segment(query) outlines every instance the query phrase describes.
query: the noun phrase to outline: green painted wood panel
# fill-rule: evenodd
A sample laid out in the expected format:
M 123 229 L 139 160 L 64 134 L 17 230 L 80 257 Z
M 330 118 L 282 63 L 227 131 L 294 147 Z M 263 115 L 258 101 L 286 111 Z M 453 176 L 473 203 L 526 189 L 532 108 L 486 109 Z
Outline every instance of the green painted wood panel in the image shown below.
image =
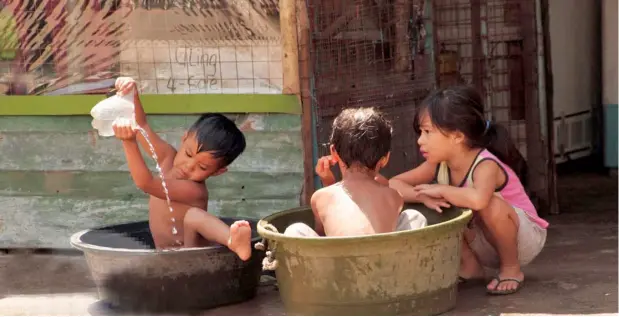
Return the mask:
M 54 117 L 36 116 L 1 116 L 0 124 L 0 207 L 0 248 L 27 247 L 67 248 L 70 234 L 91 227 L 147 219 L 147 196 L 136 188 L 130 178 L 120 142 L 114 138 L 101 138 L 91 129 L 89 116 L 58 116 Z M 247 149 L 230 167 L 230 171 L 207 181 L 210 194 L 209 211 L 219 215 L 252 217 L 259 218 L 277 211 L 297 206 L 303 181 L 302 150 L 299 116 L 280 114 L 228 114 L 243 130 L 247 139 Z M 198 116 L 156 115 L 148 117 L 152 127 L 174 145 L 178 145 L 185 130 Z M 146 162 L 154 170 L 152 159 L 145 155 Z
M 128 172 L 120 171 L 0 171 L 0 196 L 36 196 L 66 198 L 118 199 L 129 200 L 145 195 L 136 188 Z M 281 184 L 293 184 L 299 181 L 299 172 L 278 172 L 268 173 L 256 171 L 248 172 L 240 172 L 233 170 L 222 175 L 212 178 L 207 181 L 210 196 L 218 200 L 257 199 L 287 199 L 299 194 L 300 188 L 296 186 L 281 186 Z
M 150 114 L 189 114 L 207 112 L 215 112 L 224 113 L 228 112 L 241 113 L 277 113 L 300 114 L 301 108 L 296 95 L 267 94 L 146 94 L 141 96 L 146 112 Z M 2 96 L 0 100 L 0 115 L 41 115 L 45 116 L 56 115 L 88 115 L 93 105 L 106 98 L 105 95 L 60 95 L 56 96 L 34 95 L 26 95 L 22 96 Z
M 86 116 L 0 116 L 0 132 L 8 132 L 12 131 L 23 132 L 31 131 L 40 132 L 88 132 L 92 130 L 91 122 L 93 118 Z M 249 113 L 251 114 L 224 114 L 228 117 L 236 122 L 240 127 L 249 127 L 243 130 L 258 131 L 276 131 L 281 132 L 296 131 L 300 131 L 301 127 L 300 117 L 296 115 L 268 115 Z M 199 118 L 199 115 L 148 115 L 148 121 L 152 128 L 157 131 L 177 130 L 181 131 L 187 128 L 195 121 Z
M 0 132 L 0 152 L 3 156 L 0 160 L 0 170 L 79 170 L 102 171 L 115 171 L 128 170 L 121 142 L 114 138 L 99 138 L 95 132 L 68 132 Z M 276 171 L 295 172 L 302 168 L 298 151 L 301 147 L 300 132 L 272 132 L 246 131 L 247 144 L 245 153 L 232 163 L 231 168 L 240 171 Z M 175 146 L 179 145 L 184 132 L 185 131 L 167 131 L 159 134 L 165 139 Z M 145 160 L 150 166 L 154 166 L 154 161 L 144 154 Z

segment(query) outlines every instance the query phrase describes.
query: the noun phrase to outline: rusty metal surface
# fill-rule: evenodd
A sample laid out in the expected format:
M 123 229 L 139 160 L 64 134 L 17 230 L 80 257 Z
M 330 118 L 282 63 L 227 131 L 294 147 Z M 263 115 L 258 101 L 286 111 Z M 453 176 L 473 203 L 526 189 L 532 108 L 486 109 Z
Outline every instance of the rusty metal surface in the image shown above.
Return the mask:
M 349 107 L 372 106 L 381 109 L 393 123 L 394 131 L 391 160 L 383 174 L 391 176 L 415 165 L 420 159 L 412 129 L 412 114 L 416 105 L 433 87 L 435 81 L 432 70 L 432 58 L 427 37 L 428 9 L 426 2 L 420 0 L 387 2 L 382 1 L 310 0 L 307 4 L 310 26 L 310 47 L 301 47 L 300 51 L 309 50 L 313 86 L 310 92 L 316 119 L 316 130 L 319 156 L 327 154 L 327 144 L 332 121 L 342 109 Z
M 198 311 L 223 305 L 241 302 L 253 298 L 256 294 L 261 272 L 261 265 L 264 252 L 255 249 L 249 261 L 242 261 L 226 247 L 219 245 L 203 248 L 166 251 L 155 251 L 147 222 L 138 222 L 90 230 L 72 239 L 72 244 L 83 251 L 92 277 L 97 287 L 100 299 L 114 308 L 125 311 L 155 313 L 181 311 Z M 251 221 L 254 234 L 253 242 L 258 241 L 255 229 L 256 221 Z M 221 218 L 229 224 L 237 218 Z
M 537 99 L 529 96 L 537 96 L 537 59 L 538 55 L 536 43 L 535 11 L 530 9 L 534 4 L 534 0 L 433 0 L 434 15 L 433 24 L 436 30 L 436 43 L 441 65 L 439 75 L 439 86 L 447 86 L 457 83 L 463 83 L 475 86 L 485 98 L 487 118 L 508 128 L 512 138 L 524 156 L 528 158 L 527 149 L 529 144 L 541 142 L 539 122 L 525 120 L 525 109 L 539 112 L 539 104 Z M 527 130 L 534 131 L 537 136 L 525 134 Z
M 538 28 L 536 22 L 535 0 L 433 0 L 433 26 L 436 31 L 435 45 L 439 54 L 440 70 L 438 77 L 439 86 L 447 86 L 457 83 L 463 83 L 475 86 L 485 99 L 486 115 L 488 119 L 507 128 L 511 138 L 527 162 L 528 168 L 527 179 L 523 181 L 528 190 L 533 201 L 542 214 L 548 211 L 554 203 L 549 197 L 553 196 L 555 171 L 549 163 L 552 158 L 547 138 L 542 131 L 541 112 L 538 94 L 538 70 L 538 59 L 543 50 L 538 50 Z
M 418 165 L 421 161 L 416 142 L 417 135 L 411 129 L 415 106 L 431 89 L 458 84 L 469 84 L 475 86 L 485 99 L 487 117 L 506 127 L 519 150 L 534 168 L 529 171 L 533 189 L 540 196 L 547 196 L 544 190 L 551 173 L 545 167 L 544 145 L 540 127 L 537 70 L 537 34 L 534 0 L 396 0 L 389 2 L 381 1 L 307 0 L 311 34 L 311 44 L 309 50 L 312 69 L 310 94 L 316 118 L 316 132 L 319 157 L 328 153 L 327 143 L 333 118 L 345 107 L 377 106 L 393 121 L 394 131 L 391 160 L 384 173 L 388 177 Z

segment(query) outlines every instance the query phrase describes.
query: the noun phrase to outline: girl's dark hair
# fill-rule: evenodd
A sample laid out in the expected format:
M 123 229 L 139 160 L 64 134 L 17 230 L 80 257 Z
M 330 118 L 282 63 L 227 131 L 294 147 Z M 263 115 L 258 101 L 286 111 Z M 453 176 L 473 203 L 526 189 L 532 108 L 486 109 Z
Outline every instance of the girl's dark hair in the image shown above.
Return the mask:
M 459 131 L 465 135 L 471 148 L 486 148 L 503 162 L 513 169 L 524 185 L 526 181 L 526 162 L 515 145 L 512 141 L 506 128 L 501 125 L 485 120 L 483 100 L 474 88 L 467 86 L 455 86 L 438 90 L 430 94 L 417 109 L 414 121 L 414 130 L 420 134 L 420 121 L 423 114 L 427 113 L 433 125 L 443 132 L 452 132 Z

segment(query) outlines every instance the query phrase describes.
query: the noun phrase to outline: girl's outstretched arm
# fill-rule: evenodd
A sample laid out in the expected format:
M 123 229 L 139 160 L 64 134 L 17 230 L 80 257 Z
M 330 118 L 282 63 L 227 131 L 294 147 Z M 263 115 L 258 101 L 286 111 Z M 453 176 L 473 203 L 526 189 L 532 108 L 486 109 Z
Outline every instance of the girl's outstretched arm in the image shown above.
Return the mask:
M 419 185 L 414 188 L 420 193 L 431 197 L 442 198 L 451 204 L 457 206 L 467 208 L 474 210 L 482 210 L 487 207 L 497 187 L 505 182 L 505 176 L 495 161 L 487 160 L 480 163 L 474 170 L 473 179 L 474 183 L 472 187 L 458 187 L 446 185 Z
M 426 161 L 417 167 L 413 169 L 393 177 L 389 181 L 389 186 L 399 192 L 403 197 L 405 202 L 421 202 L 420 197 L 418 197 L 419 192 L 415 188 L 416 185 L 431 183 L 435 176 L 437 165 Z

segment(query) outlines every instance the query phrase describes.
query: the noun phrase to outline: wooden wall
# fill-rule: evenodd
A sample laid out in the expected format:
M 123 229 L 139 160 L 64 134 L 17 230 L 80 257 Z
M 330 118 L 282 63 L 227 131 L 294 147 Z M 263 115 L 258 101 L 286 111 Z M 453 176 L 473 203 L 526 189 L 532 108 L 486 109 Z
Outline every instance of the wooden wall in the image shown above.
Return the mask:
M 70 235 L 81 230 L 98 226 L 147 219 L 147 196 L 135 187 L 130 177 L 120 142 L 114 138 L 100 138 L 92 128 L 90 116 L 0 116 L 0 248 L 68 248 Z M 245 133 L 247 140 L 247 150 L 230 166 L 230 171 L 207 182 L 211 198 L 209 205 L 210 212 L 219 215 L 259 218 L 277 211 L 298 206 L 303 179 L 303 168 L 300 115 L 262 114 L 230 114 Z M 198 116 L 174 115 L 149 116 L 150 125 L 166 139 L 177 147 L 185 130 Z M 152 159 L 146 159 L 154 171 Z

